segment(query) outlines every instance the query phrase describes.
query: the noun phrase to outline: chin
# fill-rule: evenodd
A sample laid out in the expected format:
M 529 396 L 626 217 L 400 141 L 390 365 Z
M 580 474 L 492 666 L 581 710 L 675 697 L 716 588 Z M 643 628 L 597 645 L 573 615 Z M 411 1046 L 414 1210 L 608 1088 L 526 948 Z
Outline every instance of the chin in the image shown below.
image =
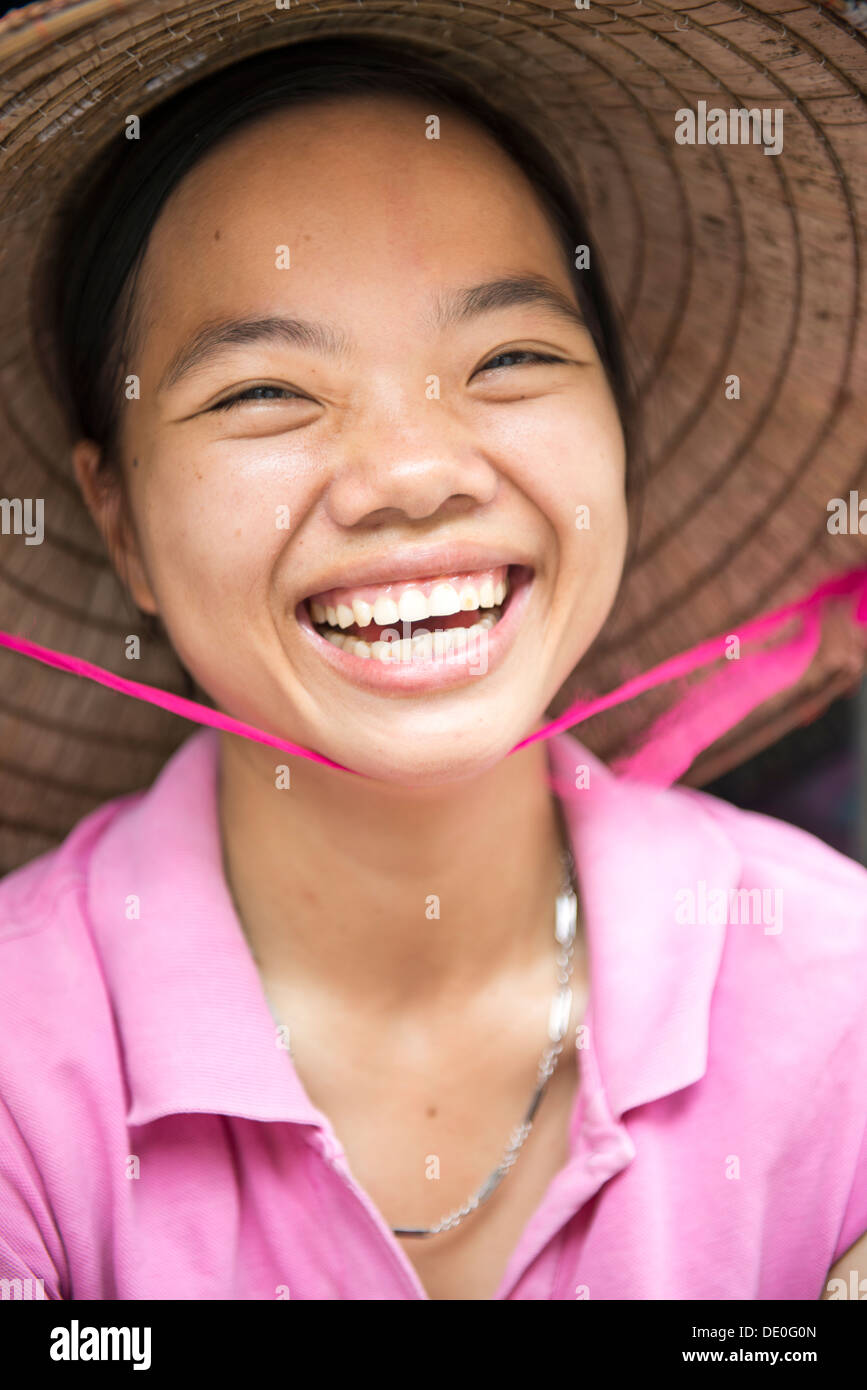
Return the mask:
M 532 726 L 532 722 L 477 712 L 460 723 L 455 721 L 443 728 L 441 718 L 420 720 L 409 715 L 376 721 L 376 727 L 358 727 L 354 736 L 346 732 L 348 725 L 344 724 L 341 737 L 316 741 L 312 746 L 325 755 L 369 779 L 414 789 L 461 783 L 482 775 L 504 759 Z

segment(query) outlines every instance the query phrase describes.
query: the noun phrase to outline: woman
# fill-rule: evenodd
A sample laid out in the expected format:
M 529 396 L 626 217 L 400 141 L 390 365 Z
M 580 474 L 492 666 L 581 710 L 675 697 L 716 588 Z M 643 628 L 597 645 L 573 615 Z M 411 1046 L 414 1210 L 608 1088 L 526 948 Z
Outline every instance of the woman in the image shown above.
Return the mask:
M 288 761 L 264 743 L 206 729 L 186 740 L 149 791 L 105 802 L 52 851 L 3 880 L 0 943 L 11 1039 L 3 1051 L 0 1276 L 42 1280 L 49 1298 L 813 1298 L 867 1260 L 867 1153 L 862 1146 L 867 873 L 806 834 L 691 791 L 622 780 L 570 734 L 512 749 L 539 725 L 611 616 L 635 538 L 633 418 L 622 348 L 588 233 L 557 218 L 570 196 L 518 123 L 512 145 L 433 63 L 398 46 L 333 39 L 219 72 L 143 121 L 144 161 L 110 169 L 72 212 L 58 282 L 48 287 L 59 374 L 77 430 L 74 477 L 136 609 L 161 622 L 181 663 L 217 711 L 320 755 Z M 576 243 L 589 249 L 589 268 L 569 259 Z M 807 1011 L 820 1045 L 794 1023 Z

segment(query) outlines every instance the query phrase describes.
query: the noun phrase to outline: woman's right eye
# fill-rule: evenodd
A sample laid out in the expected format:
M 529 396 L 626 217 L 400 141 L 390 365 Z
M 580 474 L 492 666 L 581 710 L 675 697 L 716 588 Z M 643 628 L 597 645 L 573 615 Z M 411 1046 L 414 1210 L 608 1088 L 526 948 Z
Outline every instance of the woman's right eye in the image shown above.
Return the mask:
M 227 410 L 239 403 L 254 399 L 253 392 L 270 392 L 281 393 L 288 399 L 303 400 L 308 399 L 286 388 L 267 385 L 249 387 L 231 396 L 211 407 L 211 411 Z

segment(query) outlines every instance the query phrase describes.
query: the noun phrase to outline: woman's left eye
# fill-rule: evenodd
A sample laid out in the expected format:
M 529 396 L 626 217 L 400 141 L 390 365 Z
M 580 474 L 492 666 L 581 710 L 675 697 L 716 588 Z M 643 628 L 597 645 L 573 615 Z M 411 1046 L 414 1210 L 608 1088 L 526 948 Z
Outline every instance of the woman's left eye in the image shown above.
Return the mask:
M 249 387 L 209 408 L 216 411 L 229 409 L 238 403 L 254 399 L 253 392 L 269 392 L 280 393 L 288 399 L 305 400 L 306 398 L 286 388 L 267 385 Z
M 552 363 L 559 363 L 565 360 L 555 355 L 542 353 L 530 350 L 509 350 L 496 355 L 487 362 L 480 370 L 501 370 L 501 368 L 492 368 L 491 364 L 508 358 L 517 359 L 523 359 L 527 362 Z

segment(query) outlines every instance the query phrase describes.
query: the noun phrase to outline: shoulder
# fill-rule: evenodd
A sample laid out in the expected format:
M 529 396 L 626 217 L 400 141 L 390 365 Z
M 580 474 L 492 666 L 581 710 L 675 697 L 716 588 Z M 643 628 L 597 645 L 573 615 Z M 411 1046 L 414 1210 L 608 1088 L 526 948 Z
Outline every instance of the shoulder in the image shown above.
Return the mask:
M 37 938 L 46 932 L 57 938 L 87 915 L 87 899 L 95 879 L 100 890 L 108 866 L 116 866 L 123 872 L 152 859 L 165 842 L 171 847 L 165 862 L 170 863 L 176 848 L 172 837 L 183 829 L 193 810 L 200 813 L 208 794 L 213 792 L 217 761 L 217 744 L 213 729 L 197 730 L 176 749 L 150 785 L 108 800 L 80 820 L 59 845 L 0 878 L 0 972 L 16 958 L 17 944 L 30 939 L 34 953 L 41 948 Z
M 68 1297 L 70 1273 L 67 1247 L 61 1231 L 75 1230 L 89 1201 L 105 1203 L 105 1184 L 101 1179 L 112 1109 L 121 1114 L 123 1079 L 110 995 L 89 920 L 88 905 L 90 866 L 94 851 L 130 798 L 124 797 L 104 804 L 77 824 L 62 843 L 0 879 L 0 1133 L 0 1269 L 7 1279 L 41 1280 L 48 1298 Z
M 141 793 L 133 793 L 107 802 L 80 820 L 59 845 L 6 874 L 0 881 L 0 980 L 8 981 L 16 960 L 24 957 L 28 949 L 37 954 L 43 944 L 35 939 L 48 930 L 55 938 L 63 936 L 65 930 L 80 922 L 90 863 L 93 852 L 108 827 L 123 815 L 130 803 L 139 799 Z M 34 943 L 30 948 L 24 946 L 25 941 Z
M 90 919 L 91 859 L 107 831 L 139 796 L 139 792 L 107 802 L 79 822 L 59 845 L 0 879 L 0 1015 L 5 1023 L 0 1032 L 0 1099 L 13 1114 L 35 1116 L 40 1105 L 49 1106 L 62 1098 L 64 1085 L 77 1065 L 98 1065 L 99 1052 L 111 1035 L 111 1003 Z
M 704 791 L 682 787 L 671 789 L 690 806 L 711 820 L 736 848 L 741 862 L 742 877 L 787 889 L 792 899 L 791 906 L 803 916 L 820 909 L 820 918 L 838 915 L 858 929 L 853 939 L 862 941 L 867 952 L 867 868 L 807 831 L 766 814 L 742 809 Z
M 757 1133 L 769 1133 L 776 1117 L 787 1136 L 788 1154 L 781 1168 L 789 1173 L 794 1189 L 799 1162 L 793 1154 L 804 1154 L 807 1190 L 823 1194 L 824 1217 L 833 1217 L 828 1266 L 867 1231 L 867 937 L 867 869 L 808 832 L 764 814 L 742 810 L 707 793 L 679 787 L 676 794 L 697 813 L 712 820 L 737 851 L 739 863 L 735 893 L 731 895 L 715 1001 L 724 1026 L 713 1055 L 728 1079 L 728 1104 L 736 1106 L 737 1081 L 743 1082 L 743 1072 L 731 1078 L 729 1059 L 761 1059 L 761 1066 L 750 1066 L 743 1092 L 752 1099 Z M 743 912 L 751 895 L 756 899 L 757 915 Z
M 712 823 L 735 851 L 734 870 L 715 904 L 720 914 L 714 919 L 708 910 L 703 920 L 723 922 L 725 942 L 718 985 L 735 1029 L 748 1030 L 751 1037 L 764 1036 L 767 1047 L 795 1046 L 792 1032 L 797 1032 L 811 1060 L 802 1056 L 800 1066 L 807 1070 L 815 1063 L 825 1067 L 824 1080 L 817 1073 L 816 1082 L 832 1090 L 831 1082 L 860 1092 L 859 1105 L 867 1106 L 867 938 L 867 869 L 808 832 L 765 814 L 743 810 L 704 792 L 679 787 L 674 794 L 695 813 Z M 710 884 L 704 902 L 710 904 Z

